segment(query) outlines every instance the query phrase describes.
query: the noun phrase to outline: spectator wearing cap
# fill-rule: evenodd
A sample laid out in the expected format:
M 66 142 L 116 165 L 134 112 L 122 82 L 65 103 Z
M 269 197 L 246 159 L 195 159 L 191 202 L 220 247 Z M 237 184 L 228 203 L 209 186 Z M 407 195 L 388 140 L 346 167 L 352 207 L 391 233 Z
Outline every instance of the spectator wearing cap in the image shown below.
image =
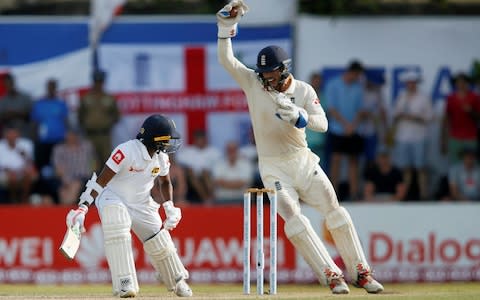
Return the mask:
M 363 67 L 361 63 L 357 61 L 352 61 L 344 72 L 339 76 L 330 80 L 326 83 L 325 94 L 327 101 L 327 112 L 329 115 L 329 134 L 328 138 L 331 148 L 331 156 L 330 177 L 335 189 L 338 190 L 340 183 L 340 170 L 342 161 L 345 157 L 348 161 L 348 179 L 349 195 L 351 199 L 356 199 L 359 193 L 358 182 L 359 173 L 358 172 L 359 157 L 363 150 L 363 139 L 358 132 L 358 127 L 364 116 L 363 106 L 364 88 L 360 80 L 363 74 Z M 345 200 L 346 196 L 339 193 L 340 200 Z
M 448 176 L 448 180 L 451 200 L 456 201 L 480 201 L 480 168 L 477 164 L 476 153 L 476 149 L 468 146 L 461 151 L 462 160 L 451 167 Z
M 403 201 L 406 195 L 406 189 L 402 172 L 392 164 L 390 154 L 387 148 L 383 147 L 380 147 L 376 156 L 376 159 L 373 165 L 365 169 L 364 178 L 365 179 L 363 196 L 365 202 L 380 202 Z
M 404 175 L 404 180 L 408 190 L 411 186 L 415 177 L 419 192 L 419 195 L 410 195 L 416 200 L 428 198 L 427 174 L 426 165 L 426 153 L 427 131 L 430 123 L 433 117 L 433 109 L 431 99 L 424 94 L 419 90 L 418 85 L 421 81 L 421 76 L 419 71 L 413 70 L 406 70 L 399 78 L 406 87 L 399 95 L 395 102 L 392 115 L 393 119 L 393 126 L 395 127 L 394 140 L 395 165 L 403 171 Z
M 477 123 L 480 118 L 480 102 L 477 95 L 473 93 L 470 88 L 471 81 L 467 74 L 463 73 L 459 73 L 452 77 L 452 83 L 454 90 L 446 99 L 445 113 L 442 126 L 441 146 L 442 152 L 448 154 L 449 162 L 452 165 L 460 161 L 459 154 L 463 148 L 468 147 L 477 148 Z
M 111 136 L 111 132 L 115 124 L 119 121 L 120 115 L 115 98 L 109 94 L 104 89 L 104 85 L 106 78 L 106 72 L 97 69 L 92 75 L 93 84 L 91 90 L 81 99 L 78 112 L 78 120 L 87 138 L 92 144 L 96 152 L 97 162 L 102 162 L 107 160 L 110 155 L 112 146 Z

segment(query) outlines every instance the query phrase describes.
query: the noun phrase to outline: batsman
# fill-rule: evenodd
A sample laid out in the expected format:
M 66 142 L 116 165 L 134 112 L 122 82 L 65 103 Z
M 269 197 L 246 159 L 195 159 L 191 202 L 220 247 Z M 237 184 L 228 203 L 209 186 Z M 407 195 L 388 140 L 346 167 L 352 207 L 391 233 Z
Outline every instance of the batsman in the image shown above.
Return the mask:
M 177 226 L 181 218 L 181 209 L 173 205 L 173 189 L 169 174 L 170 163 L 168 154 L 176 151 L 181 144 L 181 139 L 172 120 L 162 115 L 153 115 L 145 119 L 136 138 L 121 144 L 114 149 L 98 177 L 94 173 L 86 185 L 86 190 L 81 194 L 78 208 L 69 212 L 66 219 L 67 226 L 78 226 L 85 232 L 84 221 L 89 207 L 94 201 L 98 210 L 103 230 L 105 252 L 112 278 L 113 294 L 122 298 L 135 297 L 139 290 L 132 248 L 131 229 L 143 244 L 144 249 L 157 273 L 168 289 L 181 297 L 189 297 L 193 294 L 186 281 L 189 275 L 179 257 L 169 232 Z M 161 204 L 165 212 L 166 218 L 163 224 L 158 211 Z
M 299 199 L 318 210 L 325 218 L 327 227 L 352 279 L 354 286 L 365 289 L 369 293 L 378 293 L 384 290 L 383 286 L 372 277 L 372 271 L 366 259 L 351 217 L 345 208 L 340 206 L 334 189 L 329 179 L 319 165 L 319 158 L 308 147 L 305 135 L 305 128 L 320 132 L 326 132 L 328 127 L 327 118 L 314 89 L 308 84 L 293 77 L 289 72 L 291 60 L 285 51 L 277 46 L 267 46 L 258 53 L 255 71 L 249 68 L 234 57 L 231 40 L 237 33 L 237 24 L 248 9 L 243 0 L 233 0 L 217 13 L 218 37 L 218 46 L 217 53 L 219 61 L 241 87 L 246 95 L 258 154 L 259 167 L 263 184 L 270 189 L 275 189 L 274 182 L 279 181 L 283 187 L 277 192 L 278 212 L 285 222 L 285 234 L 313 270 L 321 284 L 330 287 L 333 294 L 346 294 L 350 292 L 341 270 L 334 262 L 308 219 L 302 214 Z

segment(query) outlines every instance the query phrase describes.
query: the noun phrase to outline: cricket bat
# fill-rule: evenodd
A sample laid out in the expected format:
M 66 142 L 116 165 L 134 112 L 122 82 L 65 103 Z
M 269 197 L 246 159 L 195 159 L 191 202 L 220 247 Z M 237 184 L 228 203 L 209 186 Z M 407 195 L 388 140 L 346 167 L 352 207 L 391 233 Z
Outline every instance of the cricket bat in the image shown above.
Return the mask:
M 73 259 L 79 248 L 80 244 L 81 234 L 80 230 L 79 223 L 77 223 L 72 226 L 67 228 L 63 241 L 59 249 L 62 254 L 67 258 L 71 260 Z

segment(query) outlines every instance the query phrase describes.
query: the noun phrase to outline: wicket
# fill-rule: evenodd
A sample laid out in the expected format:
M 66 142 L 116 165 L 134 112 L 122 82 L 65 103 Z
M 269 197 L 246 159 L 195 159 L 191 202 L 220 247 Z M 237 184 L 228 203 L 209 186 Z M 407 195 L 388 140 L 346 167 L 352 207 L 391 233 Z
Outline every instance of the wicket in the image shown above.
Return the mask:
M 264 232 L 263 228 L 264 222 L 263 199 L 264 193 L 269 194 L 270 204 L 270 257 L 269 280 L 269 294 L 273 295 L 277 293 L 277 196 L 275 190 L 267 189 L 249 188 L 244 194 L 244 208 L 243 231 L 243 245 L 244 249 L 243 262 L 243 294 L 250 294 L 250 269 L 251 233 L 251 195 L 255 193 L 257 210 L 256 231 L 257 236 L 256 245 L 257 250 L 256 257 L 256 273 L 257 279 L 256 281 L 257 295 L 264 295 L 264 247 Z

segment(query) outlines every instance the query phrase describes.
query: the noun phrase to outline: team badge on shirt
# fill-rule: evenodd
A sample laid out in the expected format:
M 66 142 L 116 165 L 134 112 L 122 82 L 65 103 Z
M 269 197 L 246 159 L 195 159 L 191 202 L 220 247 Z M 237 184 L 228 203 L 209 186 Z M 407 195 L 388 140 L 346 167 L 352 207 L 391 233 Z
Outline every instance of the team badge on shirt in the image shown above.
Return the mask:
M 154 177 L 158 175 L 160 171 L 160 168 L 158 167 L 154 167 L 151 172 L 152 176 Z
M 112 160 L 118 165 L 122 162 L 125 157 L 125 156 L 121 150 L 119 148 L 112 156 Z

